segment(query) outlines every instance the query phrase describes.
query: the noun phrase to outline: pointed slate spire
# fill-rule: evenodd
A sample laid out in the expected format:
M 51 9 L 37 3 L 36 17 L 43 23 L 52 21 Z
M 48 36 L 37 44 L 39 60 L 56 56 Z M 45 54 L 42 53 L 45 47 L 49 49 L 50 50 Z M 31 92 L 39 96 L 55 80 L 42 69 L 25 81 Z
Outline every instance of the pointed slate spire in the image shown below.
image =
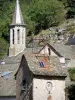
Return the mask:
M 10 25 L 24 25 L 24 22 L 22 14 L 20 9 L 19 0 L 16 0 L 16 4 L 13 17 L 12 24 Z

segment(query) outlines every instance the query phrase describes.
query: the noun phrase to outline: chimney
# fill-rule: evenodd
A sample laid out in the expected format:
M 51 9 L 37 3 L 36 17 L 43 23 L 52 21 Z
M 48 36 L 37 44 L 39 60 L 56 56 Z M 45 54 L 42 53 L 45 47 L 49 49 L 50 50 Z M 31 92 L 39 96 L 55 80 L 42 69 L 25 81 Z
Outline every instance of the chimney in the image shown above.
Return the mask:
M 60 63 L 62 67 L 65 67 L 65 58 L 64 57 L 60 57 Z
M 65 64 L 65 58 L 64 57 L 60 57 L 60 63 Z

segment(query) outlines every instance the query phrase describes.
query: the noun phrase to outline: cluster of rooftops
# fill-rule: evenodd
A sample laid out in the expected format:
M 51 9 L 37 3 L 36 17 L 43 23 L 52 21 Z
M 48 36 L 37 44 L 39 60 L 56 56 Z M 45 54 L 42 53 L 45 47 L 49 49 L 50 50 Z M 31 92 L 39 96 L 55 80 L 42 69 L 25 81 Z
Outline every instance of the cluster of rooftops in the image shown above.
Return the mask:
M 71 67 L 70 66 L 74 67 L 75 63 L 74 58 L 75 60 L 75 46 L 59 44 L 47 44 L 49 43 L 45 44 L 42 48 L 37 48 L 38 52 L 34 53 L 32 52 L 32 48 L 25 48 L 25 50 L 21 53 L 16 56 L 8 57 L 9 56 L 4 57 L 0 63 L 0 96 L 16 96 L 16 82 L 15 78 L 21 66 L 20 65 L 22 61 L 23 57 L 26 62 L 27 62 L 29 71 L 34 75 L 32 76 L 49 77 L 66 77 L 67 67 Z M 19 7 L 19 3 L 18 3 L 19 1 L 17 0 L 17 1 L 14 14 L 12 24 L 9 26 L 14 25 L 25 25 L 23 20 L 21 12 Z M 51 51 L 52 53 L 54 55 L 51 55 Z M 44 51 L 46 52 L 41 53 L 43 51 Z M 47 53 L 46 50 L 48 51 Z
M 6 57 L 1 61 L 6 63 L 2 64 L 1 62 L 0 67 L 0 73 L 1 71 L 0 75 L 0 95 L 3 96 L 7 96 L 16 95 L 16 83 L 15 76 L 19 70 L 21 61 L 22 61 L 23 56 L 27 62 L 30 72 L 34 73 L 32 74 L 36 76 L 40 76 L 45 77 L 43 76 L 52 77 L 66 77 L 67 66 L 68 66 L 70 65 L 66 63 L 70 62 L 71 59 L 74 59 L 74 53 L 73 51 L 75 47 L 62 45 L 61 48 L 55 45 L 55 47 L 53 47 L 54 45 L 53 46 L 49 44 L 47 44 L 40 50 L 38 50 L 40 51 L 36 53 L 32 53 L 32 48 L 26 48 L 25 51 L 14 57 Z M 45 46 L 47 46 L 58 56 L 52 56 L 48 55 L 40 54 L 41 50 L 45 49 Z M 65 59 L 65 63 L 64 64 L 60 63 L 60 57 L 62 57 L 58 55 L 60 54 L 60 55 L 64 55 Z M 5 73 L 3 72 L 8 72 L 3 75 L 5 76 L 1 76 L 1 73 Z M 64 69 L 62 65 L 66 65 L 64 67 Z M 10 77 L 4 77 L 8 75 Z M 54 48 L 58 47 L 57 48 L 57 49 Z M 43 63 L 43 65 L 40 64 Z M 63 53 L 60 53 L 61 52 Z

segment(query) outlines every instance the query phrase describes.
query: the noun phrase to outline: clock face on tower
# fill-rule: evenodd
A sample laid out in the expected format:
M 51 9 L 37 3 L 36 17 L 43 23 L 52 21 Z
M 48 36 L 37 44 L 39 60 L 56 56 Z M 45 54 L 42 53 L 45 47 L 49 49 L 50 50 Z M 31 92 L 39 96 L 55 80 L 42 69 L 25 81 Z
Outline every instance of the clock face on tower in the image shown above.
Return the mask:
M 54 85 L 50 82 L 47 82 L 46 85 L 46 89 L 48 92 L 50 94 L 52 90 L 53 86 Z

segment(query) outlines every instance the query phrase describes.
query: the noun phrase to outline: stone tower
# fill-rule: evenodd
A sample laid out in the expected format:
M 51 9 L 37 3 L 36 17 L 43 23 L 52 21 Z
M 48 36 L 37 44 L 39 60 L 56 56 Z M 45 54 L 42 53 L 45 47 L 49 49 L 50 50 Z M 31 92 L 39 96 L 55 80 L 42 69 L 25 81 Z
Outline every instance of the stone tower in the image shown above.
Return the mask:
M 10 33 L 9 31 L 10 37 L 10 42 L 9 53 L 9 57 L 18 55 L 19 53 L 23 52 L 26 47 L 26 29 L 22 15 L 20 8 L 19 1 L 17 0 L 16 3 L 15 10 L 14 11 L 13 18 L 12 22 L 9 27 Z

